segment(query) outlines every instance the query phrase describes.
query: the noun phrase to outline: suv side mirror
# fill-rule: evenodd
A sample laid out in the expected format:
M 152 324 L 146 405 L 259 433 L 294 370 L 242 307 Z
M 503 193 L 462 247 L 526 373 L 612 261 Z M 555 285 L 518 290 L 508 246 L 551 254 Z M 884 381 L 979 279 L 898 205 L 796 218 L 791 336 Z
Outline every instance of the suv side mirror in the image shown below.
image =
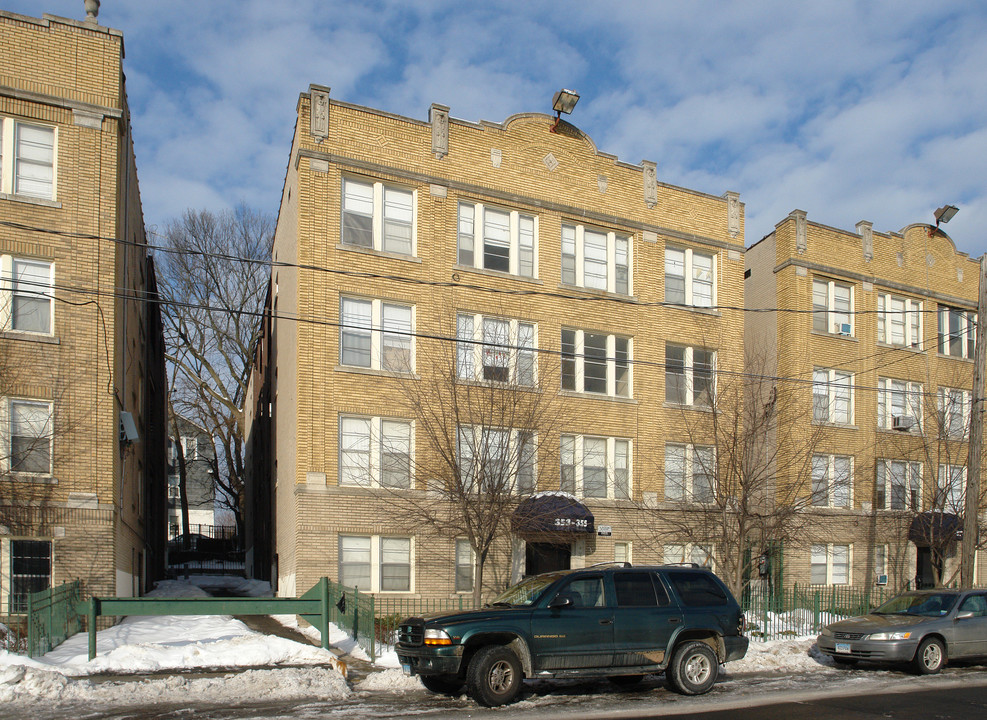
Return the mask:
M 554 609 L 572 606 L 574 604 L 571 596 L 567 593 L 561 593 L 550 601 L 547 607 L 551 609 Z
M 975 613 L 972 611 L 959 611 L 956 616 L 956 620 L 970 618 L 975 616 Z

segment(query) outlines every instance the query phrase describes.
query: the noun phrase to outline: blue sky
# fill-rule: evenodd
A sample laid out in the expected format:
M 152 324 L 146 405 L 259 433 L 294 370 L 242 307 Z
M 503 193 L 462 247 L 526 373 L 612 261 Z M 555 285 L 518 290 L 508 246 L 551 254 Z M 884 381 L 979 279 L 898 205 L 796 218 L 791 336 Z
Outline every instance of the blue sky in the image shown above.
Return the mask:
M 284 179 L 298 94 L 314 83 L 331 86 L 334 98 L 424 120 L 433 101 L 450 106 L 453 118 L 498 121 L 518 112 L 549 111 L 553 92 L 564 85 L 583 96 L 569 120 L 590 135 L 600 149 L 633 164 L 645 159 L 658 162 L 659 180 L 717 195 L 737 190 L 746 206 L 746 241 L 753 244 L 795 208 L 806 210 L 810 220 L 845 229 L 869 219 L 877 231 L 896 231 L 913 222 L 931 222 L 936 207 L 951 202 L 962 209 L 945 229 L 960 249 L 976 257 L 987 251 L 987 5 L 978 0 L 831 0 L 821 3 L 762 0 L 755 2 L 612 0 L 608 2 L 463 2 L 459 0 L 103 0 L 98 22 L 125 32 L 127 79 L 147 225 L 159 227 L 187 207 L 218 209 L 242 202 L 275 213 Z M 3 9 L 35 16 L 46 13 L 83 19 L 83 0 L 0 0 Z

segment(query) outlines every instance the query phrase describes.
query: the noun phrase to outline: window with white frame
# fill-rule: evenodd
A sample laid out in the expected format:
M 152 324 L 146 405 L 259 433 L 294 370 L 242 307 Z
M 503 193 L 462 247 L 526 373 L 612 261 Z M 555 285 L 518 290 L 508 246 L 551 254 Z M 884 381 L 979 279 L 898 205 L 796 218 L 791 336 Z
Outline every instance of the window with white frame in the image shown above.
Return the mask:
M 965 466 L 959 465 L 943 464 L 938 467 L 936 508 L 942 508 L 942 511 L 957 514 L 962 514 L 964 510 L 965 494 L 967 475 Z
M 887 545 L 876 545 L 874 548 L 874 569 L 875 575 L 879 578 L 888 574 L 887 567 Z
M 854 303 L 853 285 L 817 277 L 813 281 L 812 307 L 813 311 L 813 331 L 850 336 L 854 335 L 853 319 Z
M 842 425 L 852 425 L 854 416 L 853 409 L 853 377 L 851 373 L 833 369 L 815 368 L 813 375 L 813 420 L 817 423 L 826 423 Z
M 537 216 L 476 203 L 460 202 L 458 206 L 457 263 L 479 269 L 493 270 L 531 278 L 537 277 Z
M 668 564 L 684 564 L 691 563 L 701 567 L 714 568 L 714 557 L 712 546 L 692 543 L 675 543 L 663 545 L 663 563 Z
M 697 446 L 690 444 L 669 444 L 665 446 L 664 495 L 666 500 L 678 502 L 712 503 L 716 500 L 715 448 L 711 446 Z
M 923 333 L 923 303 L 917 300 L 888 294 L 880 294 L 877 299 L 878 313 L 878 342 L 905 347 L 921 348 Z
M 341 244 L 406 255 L 413 255 L 415 251 L 415 191 L 374 181 L 344 178 L 342 189 L 343 194 L 341 232 Z
M 922 463 L 914 461 L 879 459 L 876 464 L 876 505 L 877 509 L 898 510 L 910 510 L 917 511 L 921 509 Z
M 534 492 L 536 473 L 536 447 L 534 434 L 529 431 L 488 428 L 477 426 L 460 426 L 458 432 L 458 460 L 462 491 L 467 493 L 482 492 L 493 494 L 520 493 L 527 494 Z
M 614 543 L 614 563 L 632 563 L 632 543 L 628 541 L 618 541 Z
M 850 584 L 851 545 L 843 544 L 812 544 L 810 552 L 810 583 L 814 585 L 845 585 Z
M 461 313 L 457 317 L 457 377 L 465 379 L 498 382 L 512 382 L 519 385 L 533 385 L 536 380 L 535 348 L 536 342 L 536 329 L 534 324 L 511 319 Z
M 972 311 L 940 306 L 938 312 L 938 328 L 939 350 L 941 354 L 953 357 L 971 359 L 974 354 L 976 327 L 976 313 Z
M 48 200 L 55 200 L 55 153 L 56 133 L 55 128 L 27 123 L 8 118 L 0 118 L 0 193 L 9 195 Z
M 632 391 L 631 360 L 632 340 L 628 338 L 615 335 L 563 328 L 561 332 L 561 354 L 562 390 L 601 394 L 619 397 L 631 397 Z
M 392 303 L 376 299 L 342 297 L 340 303 L 340 365 L 404 373 L 412 372 L 414 368 L 412 333 L 414 322 L 414 306 Z
M 53 301 L 54 265 L 50 262 L 19 258 L 3 255 L 0 259 L 2 270 L 2 276 L 7 282 L 0 283 L 0 329 L 51 335 L 53 325 Z
M 344 486 L 399 488 L 407 489 L 411 487 L 412 438 L 412 422 L 405 420 L 398 420 L 379 417 L 344 416 L 339 418 L 339 485 Z
M 605 230 L 564 223 L 562 227 L 561 257 L 562 261 L 562 283 L 625 295 L 632 295 L 630 266 L 631 262 L 631 245 L 629 236 Z
M 921 433 L 923 385 L 920 383 L 888 378 L 878 378 L 878 427 L 886 429 L 915 433 Z
M 665 251 L 665 302 L 700 307 L 711 307 L 716 305 L 716 255 L 695 251 L 690 248 L 667 247 Z
M 850 508 L 852 503 L 853 458 L 849 456 L 833 455 L 813 455 L 812 460 L 812 491 L 811 504 L 816 507 Z
M 455 544 L 455 592 L 472 592 L 474 588 L 474 552 L 468 539 L 456 539 Z
M 587 498 L 629 499 L 631 491 L 631 441 L 626 439 L 562 434 L 560 441 L 560 490 Z
M 412 588 L 412 539 L 408 537 L 349 535 L 339 536 L 339 562 L 338 575 L 340 583 L 345 586 L 358 589 L 364 592 L 410 592 Z
M 53 407 L 50 402 L 17 399 L 9 400 L 9 424 L 8 435 L 10 444 L 8 458 L 10 472 L 42 475 L 52 474 L 52 438 Z
M 11 614 L 27 613 L 28 607 L 28 598 L 29 594 L 43 591 L 51 587 L 52 554 L 52 542 L 45 540 L 10 540 L 10 581 L 9 610 Z
M 665 377 L 666 381 L 665 396 L 666 402 L 701 407 L 713 407 L 715 394 L 714 372 L 715 368 L 715 351 L 702 348 L 666 344 L 665 359 Z
M 939 419 L 942 433 L 949 437 L 957 439 L 967 437 L 969 428 L 970 414 L 972 403 L 972 395 L 970 391 L 956 388 L 940 388 L 938 393 Z

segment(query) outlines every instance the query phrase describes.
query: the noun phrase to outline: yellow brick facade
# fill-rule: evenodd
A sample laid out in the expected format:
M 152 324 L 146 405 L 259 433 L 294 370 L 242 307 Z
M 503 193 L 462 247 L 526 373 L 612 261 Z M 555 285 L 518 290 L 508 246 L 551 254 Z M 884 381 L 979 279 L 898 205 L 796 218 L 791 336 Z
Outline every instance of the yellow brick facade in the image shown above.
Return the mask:
M 814 548 L 818 572 L 825 556 L 831 583 L 835 548 L 839 565 L 843 547 L 849 551 L 845 583 L 872 588 L 883 573 L 892 588 L 929 581 L 929 543 L 909 535 L 915 516 L 924 512 L 958 515 L 963 511 L 936 489 L 940 465 L 966 466 L 968 443 L 939 430 L 941 388 L 972 389 L 972 335 L 960 358 L 944 352 L 940 314 L 944 311 L 976 316 L 979 264 L 957 250 L 944 231 L 925 224 L 911 225 L 896 233 L 874 232 L 869 223 L 860 223 L 855 231 L 840 230 L 807 220 L 804 211 L 793 211 L 771 234 L 747 250 L 746 302 L 750 309 L 776 308 L 778 312 L 749 314 L 745 330 L 748 347 L 763 349 L 770 358 L 769 370 L 786 390 L 779 423 L 792 423 L 814 456 L 851 459 L 852 477 L 848 494 L 836 500 L 811 502 L 811 472 L 782 448 L 777 472 L 802 491 L 808 519 L 801 539 L 785 548 L 785 573 L 787 580 L 810 583 Z M 814 416 L 814 393 L 822 390 L 820 371 L 849 373 L 852 403 L 849 420 L 834 408 L 829 422 Z M 911 506 L 912 475 L 907 476 L 908 498 L 893 503 L 887 473 L 891 461 L 908 473 L 921 472 L 915 483 L 916 506 Z M 942 579 L 958 581 L 959 543 L 943 542 Z M 851 313 L 843 314 L 835 304 L 835 288 L 850 295 Z M 903 391 L 906 405 L 892 404 L 892 388 Z M 832 288 L 834 295 L 823 298 L 821 291 Z M 978 578 L 986 568 L 980 557 Z M 814 314 L 813 291 L 818 291 Z
M 630 338 L 632 385 L 630 398 L 561 390 L 557 374 L 549 391 L 562 422 L 539 445 L 558 448 L 561 434 L 627 440 L 630 448 L 630 499 L 580 499 L 593 512 L 597 526 L 611 526 L 612 534 L 567 539 L 573 566 L 614 560 L 615 543 L 628 543 L 634 562 L 661 561 L 663 542 L 674 542 L 662 519 L 681 510 L 664 499 L 664 444 L 689 442 L 682 413 L 700 413 L 666 403 L 665 362 L 666 342 L 714 350 L 717 368 L 736 374 L 743 369 L 744 209 L 735 193 L 717 197 L 669 185 L 659 180 L 649 186 L 649 164 L 632 165 L 599 151 L 589 137 L 564 122 L 558 133 L 549 131 L 555 119 L 543 114 L 518 114 L 501 123 L 448 121 L 446 149 L 433 150 L 433 124 L 332 100 L 327 103 L 325 133 L 313 132 L 312 97 L 327 90 L 315 87 L 301 97 L 273 251 L 270 370 L 273 440 L 272 467 L 276 563 L 274 571 L 281 596 L 304 592 L 319 576 L 340 577 L 339 535 L 412 538 L 410 597 L 455 596 L 454 537 L 408 526 L 393 493 L 339 484 L 340 416 L 394 417 L 404 394 L 400 383 L 432 383 L 446 365 L 436 358 L 436 346 L 451 359 L 459 312 L 509 318 L 533 325 L 545 372 L 559 356 L 563 328 Z M 345 296 L 413 306 L 414 377 L 344 365 L 340 348 L 340 298 Z M 534 277 L 462 265 L 457 256 L 458 210 L 461 201 L 535 217 Z M 409 190 L 414 196 L 414 251 L 409 255 L 355 247 L 341 242 L 343 184 L 346 179 Z M 607 292 L 562 282 L 562 225 L 580 225 L 629 238 L 630 294 Z M 714 258 L 715 308 L 673 307 L 664 304 L 667 247 Z M 500 588 L 524 570 L 525 540 L 507 535 L 499 538 L 485 577 L 486 592 Z M 537 461 L 537 490 L 560 490 L 559 459 L 548 453 Z M 410 493 L 426 499 L 427 480 L 419 477 Z M 424 452 L 420 439 L 412 452 Z
M 164 488 L 152 482 L 164 461 L 163 419 L 154 415 L 163 408 L 163 352 L 157 308 L 144 301 L 153 284 L 150 273 L 122 69 L 123 39 L 119 32 L 95 24 L 47 16 L 39 20 L 0 11 L 0 120 L 4 124 L 3 191 L 0 195 L 0 254 L 3 258 L 4 283 L 0 356 L 2 364 L 0 454 L 0 521 L 1 615 L 9 609 L 14 545 L 23 539 L 50 542 L 51 584 L 82 579 L 86 594 L 133 595 L 143 590 L 161 557 L 163 538 L 149 522 L 149 508 L 163 498 Z M 12 402 L 49 403 L 50 473 L 19 473 L 13 459 Z M 19 328 L 12 318 L 11 267 L 19 261 L 50 269 L 50 286 L 42 290 L 50 299 L 50 324 L 42 330 Z M 21 128 L 40 129 L 51 137 L 51 189 L 29 193 L 15 176 L 22 152 L 15 138 Z M 121 412 L 132 414 L 140 437 L 136 443 L 120 441 Z M 156 360 L 148 358 L 151 345 L 159 355 Z

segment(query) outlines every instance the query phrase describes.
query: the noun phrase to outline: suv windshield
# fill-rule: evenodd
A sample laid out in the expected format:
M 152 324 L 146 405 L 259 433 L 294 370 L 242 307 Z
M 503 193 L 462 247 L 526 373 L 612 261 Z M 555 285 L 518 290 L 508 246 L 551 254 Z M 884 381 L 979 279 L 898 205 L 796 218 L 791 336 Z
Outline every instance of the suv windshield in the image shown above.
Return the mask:
M 558 580 L 561 575 L 557 573 L 549 573 L 528 578 L 509 588 L 492 600 L 491 605 L 529 606 L 533 604 L 543 592 L 546 587 Z
M 873 611 L 876 614 L 895 614 L 918 615 L 932 617 L 938 617 L 946 614 L 951 610 L 957 599 L 956 595 L 944 593 L 905 593 L 890 600 Z

